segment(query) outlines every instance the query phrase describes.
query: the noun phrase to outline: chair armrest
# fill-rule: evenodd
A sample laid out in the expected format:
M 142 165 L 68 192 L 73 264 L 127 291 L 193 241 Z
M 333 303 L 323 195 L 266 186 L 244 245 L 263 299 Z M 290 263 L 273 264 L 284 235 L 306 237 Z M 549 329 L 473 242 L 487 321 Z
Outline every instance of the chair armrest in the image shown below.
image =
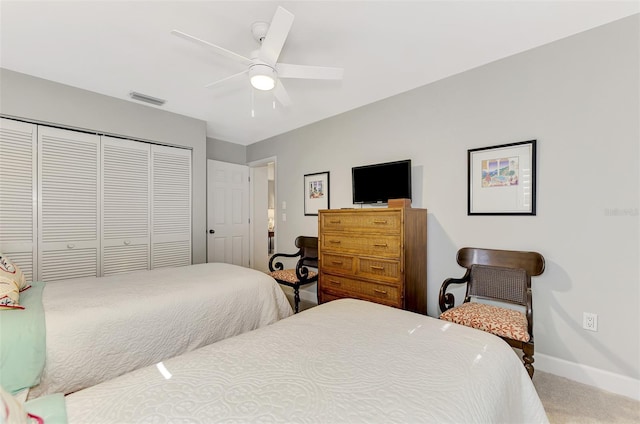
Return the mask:
M 317 275 L 313 278 L 308 280 L 309 276 L 309 269 L 304 264 L 308 261 L 317 261 L 318 257 L 303 257 L 296 263 L 296 275 L 299 281 L 304 284 L 310 282 L 317 280 Z
M 282 253 L 277 253 L 272 256 L 269 261 L 269 270 L 272 272 L 278 270 L 282 270 L 284 269 L 284 265 L 280 262 L 274 262 L 276 258 L 283 257 L 292 258 L 300 256 L 302 253 L 301 249 L 297 252 L 292 254 Z
M 439 295 L 439 304 L 441 312 L 445 312 L 453 307 L 455 303 L 455 296 L 451 293 L 446 293 L 447 288 L 452 284 L 462 284 L 468 282 L 468 272 L 464 277 L 460 278 L 449 278 L 444 281 L 441 287 Z

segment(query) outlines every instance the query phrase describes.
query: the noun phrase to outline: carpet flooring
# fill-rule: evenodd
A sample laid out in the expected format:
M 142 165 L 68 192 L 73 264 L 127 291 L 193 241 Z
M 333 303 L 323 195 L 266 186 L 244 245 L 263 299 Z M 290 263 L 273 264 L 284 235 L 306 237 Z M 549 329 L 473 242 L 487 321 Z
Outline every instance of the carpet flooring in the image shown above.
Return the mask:
M 599 424 L 640 423 L 640 402 L 627 397 L 608 392 L 552 374 L 535 370 L 533 381 L 551 424 Z

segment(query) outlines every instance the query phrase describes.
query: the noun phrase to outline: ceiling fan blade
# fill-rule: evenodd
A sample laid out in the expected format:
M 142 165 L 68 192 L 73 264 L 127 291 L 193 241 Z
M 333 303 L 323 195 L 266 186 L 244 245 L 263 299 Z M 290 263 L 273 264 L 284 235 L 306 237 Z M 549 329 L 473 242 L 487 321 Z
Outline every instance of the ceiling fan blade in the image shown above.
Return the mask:
M 222 79 L 205 85 L 205 88 L 210 88 L 221 83 L 226 82 L 230 80 L 236 79 L 239 77 L 243 76 L 248 73 L 248 69 L 246 70 L 241 72 Z
M 281 104 L 285 107 L 289 107 L 292 103 L 290 98 L 288 94 L 281 81 L 278 80 L 273 90 L 274 96 L 278 101 Z
M 217 53 L 221 55 L 231 59 L 239 62 L 245 65 L 250 65 L 252 62 L 252 60 L 243 56 L 221 47 L 185 33 L 177 30 L 172 30 L 171 34 L 213 49 Z
M 285 9 L 279 6 L 276 11 L 270 25 L 259 52 L 259 59 L 273 66 L 275 65 L 285 42 L 292 25 L 294 19 L 294 15 Z
M 343 78 L 344 68 L 298 65 L 279 63 L 275 66 L 279 78 L 285 78 L 320 79 L 331 80 L 338 80 Z

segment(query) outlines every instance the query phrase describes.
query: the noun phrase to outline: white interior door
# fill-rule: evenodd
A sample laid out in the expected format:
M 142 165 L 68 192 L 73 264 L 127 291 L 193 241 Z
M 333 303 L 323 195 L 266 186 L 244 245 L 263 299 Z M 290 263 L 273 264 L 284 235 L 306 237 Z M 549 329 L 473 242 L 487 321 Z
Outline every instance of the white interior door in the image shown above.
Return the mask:
M 38 225 L 38 280 L 49 281 L 99 275 L 100 263 L 99 249 L 101 236 L 99 227 L 101 208 L 99 192 L 100 165 L 100 136 L 41 126 L 38 129 L 38 192 L 39 202 Z
M 103 211 L 101 219 L 102 239 L 102 271 L 100 275 L 109 275 L 118 273 L 149 269 L 150 263 L 150 144 L 146 143 L 103 136 L 101 145 L 102 157 L 102 205 Z
M 229 263 L 249 267 L 250 242 L 249 237 L 249 170 L 247 166 L 211 160 L 207 160 L 207 220 L 208 226 L 207 261 Z
M 190 265 L 192 261 L 191 227 L 192 199 L 191 194 L 192 168 L 191 151 L 186 149 L 152 145 L 151 152 L 151 268 L 172 267 Z
M 37 258 L 36 225 L 37 221 L 36 206 L 37 190 L 36 156 L 37 152 L 36 125 L 1 118 L 0 123 L 0 251 L 17 264 L 23 272 L 28 282 L 31 282 L 36 274 Z
M 269 250 L 268 241 L 268 216 L 267 212 L 268 208 L 268 167 L 266 166 L 252 168 L 252 196 L 253 202 L 252 206 L 253 250 L 253 257 L 252 268 L 266 272 L 268 271 Z

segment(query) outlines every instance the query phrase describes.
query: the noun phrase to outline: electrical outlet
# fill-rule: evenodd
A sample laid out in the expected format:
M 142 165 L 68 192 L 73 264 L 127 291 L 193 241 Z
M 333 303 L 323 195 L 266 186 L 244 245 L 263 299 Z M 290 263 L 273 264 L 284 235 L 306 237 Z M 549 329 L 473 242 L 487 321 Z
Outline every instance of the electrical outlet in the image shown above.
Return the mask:
M 593 313 L 584 312 L 583 315 L 583 329 L 589 330 L 592 331 L 597 331 L 598 318 L 597 314 Z

